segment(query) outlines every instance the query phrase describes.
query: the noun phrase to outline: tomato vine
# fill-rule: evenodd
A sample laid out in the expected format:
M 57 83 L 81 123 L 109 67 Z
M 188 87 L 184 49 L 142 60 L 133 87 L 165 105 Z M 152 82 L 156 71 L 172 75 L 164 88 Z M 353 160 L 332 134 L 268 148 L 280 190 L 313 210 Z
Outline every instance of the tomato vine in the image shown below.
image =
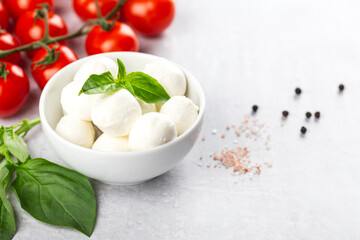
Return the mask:
M 7 50 L 0 50 L 0 58 L 2 58 L 10 55 L 16 53 L 23 51 L 29 51 L 37 49 L 43 47 L 45 43 L 46 45 L 68 39 L 70 39 L 85 35 L 96 25 L 100 25 L 105 31 L 112 27 L 113 23 L 109 23 L 106 21 L 113 18 L 124 4 L 125 4 L 127 0 L 119 0 L 118 2 L 111 12 L 109 12 L 106 16 L 102 16 L 99 9 L 98 1 L 96 0 L 95 1 L 97 9 L 98 17 L 97 19 L 92 19 L 88 20 L 76 31 L 72 33 L 66 35 L 55 37 L 50 37 L 48 29 L 49 29 L 48 18 L 48 6 L 44 5 L 42 9 L 39 10 L 44 17 L 45 27 L 44 32 L 45 30 L 44 36 L 41 40 L 37 41 L 11 49 Z

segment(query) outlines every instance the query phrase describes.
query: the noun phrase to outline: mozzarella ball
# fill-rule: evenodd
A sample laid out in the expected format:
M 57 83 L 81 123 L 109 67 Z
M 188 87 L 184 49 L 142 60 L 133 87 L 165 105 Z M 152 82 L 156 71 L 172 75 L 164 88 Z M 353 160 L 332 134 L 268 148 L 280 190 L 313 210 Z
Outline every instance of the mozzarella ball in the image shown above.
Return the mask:
M 77 145 L 82 146 L 87 148 L 91 148 L 94 142 L 95 134 L 95 132 L 91 122 L 81 120 L 69 115 L 66 115 L 61 118 L 56 127 L 55 131 L 62 137 L 68 141 Z
M 149 149 L 166 143 L 176 138 L 177 134 L 175 125 L 171 118 L 163 114 L 155 112 L 151 112 L 141 116 L 141 117 L 137 119 L 130 133 L 129 138 L 129 149 L 133 151 Z
M 126 137 L 113 137 L 106 134 L 102 134 L 95 142 L 92 147 L 92 149 L 100 151 L 113 152 L 125 152 L 129 151 L 128 146 L 128 138 Z
M 107 57 L 99 57 L 94 59 L 93 59 L 86 62 L 78 69 L 74 76 L 74 81 L 77 81 L 83 84 L 84 84 L 91 74 L 101 74 L 108 71 L 116 78 L 118 70 L 118 67 L 115 61 Z
M 169 95 L 170 96 L 184 96 L 186 89 L 186 79 L 184 74 L 181 69 L 172 63 L 164 59 L 161 59 L 156 61 L 146 64 L 143 72 L 151 76 L 157 80 L 164 88 Z
M 129 134 L 131 129 L 137 118 L 141 116 L 142 111 L 140 106 L 138 102 L 135 98 L 127 89 L 122 89 L 114 93 L 100 94 L 96 101 L 93 105 L 91 112 L 91 117 L 94 124 L 102 131 L 107 134 L 111 136 L 117 137 L 126 136 Z
M 79 93 L 82 87 L 82 82 L 76 82 L 72 81 L 62 89 L 60 101 L 65 114 L 68 114 L 85 121 L 91 121 L 91 109 L 94 102 L 98 95 L 87 95 L 83 93 L 79 97 Z
M 192 101 L 192 100 L 184 96 L 175 96 L 171 98 L 166 102 L 164 104 L 161 108 L 160 113 L 167 115 L 172 119 L 176 126 L 177 131 L 178 135 L 180 135 L 184 133 L 187 129 L 189 129 L 196 120 L 198 115 L 198 108 Z
M 142 114 L 145 114 L 151 112 L 156 112 L 156 105 L 154 104 L 147 103 L 144 101 L 140 99 L 137 99 L 138 102 L 141 108 L 142 112 Z

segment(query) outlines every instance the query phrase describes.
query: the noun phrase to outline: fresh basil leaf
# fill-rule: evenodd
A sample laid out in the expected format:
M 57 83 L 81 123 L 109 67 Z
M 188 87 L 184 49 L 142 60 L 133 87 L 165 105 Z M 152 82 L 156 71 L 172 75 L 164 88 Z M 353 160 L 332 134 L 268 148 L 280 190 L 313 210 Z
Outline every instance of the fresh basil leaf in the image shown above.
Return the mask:
M 5 128 L 4 134 L 3 139 L 4 137 L 4 142 L 10 153 L 16 157 L 19 161 L 24 162 L 29 158 L 29 155 L 28 148 L 23 138 L 19 136 L 15 133 L 13 128 L 9 127 L 11 128 Z
M 155 103 L 166 102 L 170 97 L 163 87 L 162 86 L 157 80 L 150 76 L 142 72 L 132 72 L 126 76 L 126 80 L 129 81 L 134 91 L 135 95 L 135 96 L 148 103 Z
M 7 149 L 4 143 L 2 142 L 4 142 L 3 139 L 4 130 L 4 126 L 1 126 L 0 129 L 0 162 L 3 158 L 5 153 L 6 150 L 7 152 Z
M 133 88 L 129 79 L 126 79 L 124 83 L 123 87 L 129 91 L 132 95 L 136 96 L 135 93 L 134 88 Z
M 4 157 L 7 152 L 8 152 L 8 148 L 6 147 L 4 143 L 3 143 L 1 144 L 0 145 L 0 162 Z
M 94 74 L 90 75 L 90 76 L 84 84 L 82 88 L 79 93 L 80 96 L 82 93 L 89 94 L 96 94 L 109 92 L 113 92 L 122 88 L 115 80 L 114 78 L 109 71 L 98 75 Z
M 3 143 L 3 137 L 5 129 L 4 126 L 1 126 L 0 129 L 0 144 Z
M 118 80 L 120 80 L 124 79 L 126 75 L 126 71 L 125 67 L 123 63 L 120 59 L 117 58 L 118 69 L 118 73 L 117 76 Z
M 87 178 L 81 174 L 40 158 L 28 160 L 26 163 L 16 167 L 17 176 L 12 186 L 23 209 L 35 218 L 43 222 L 59 226 L 66 226 L 74 228 L 89 236 L 92 234 L 94 226 L 96 214 L 96 201 L 93 188 Z
M 9 240 L 12 239 L 15 234 L 16 230 L 16 227 L 14 213 L 12 206 L 10 202 L 6 197 L 6 194 L 11 175 L 12 175 L 14 168 L 11 164 L 9 164 L 5 161 L 0 164 L 0 238 L 5 240 Z
M 14 215 L 13 213 L 9 212 L 1 198 L 0 200 L 0 236 L 2 240 L 8 240 L 12 239 L 15 234 L 16 230 L 16 227 Z M 10 202 L 7 203 L 10 204 Z

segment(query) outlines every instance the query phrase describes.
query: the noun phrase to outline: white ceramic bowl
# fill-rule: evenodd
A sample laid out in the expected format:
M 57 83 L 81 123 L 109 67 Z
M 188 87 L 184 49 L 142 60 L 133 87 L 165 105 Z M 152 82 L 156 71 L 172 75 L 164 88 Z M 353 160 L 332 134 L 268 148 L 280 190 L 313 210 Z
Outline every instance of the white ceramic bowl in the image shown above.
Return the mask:
M 108 184 L 123 185 L 137 184 L 146 181 L 162 174 L 168 171 L 177 165 L 187 154 L 193 147 L 201 129 L 203 118 L 205 103 L 205 99 L 203 91 L 200 85 L 193 75 L 183 68 L 179 66 L 178 67 L 184 71 L 187 79 L 187 85 L 186 96 L 190 98 L 195 104 L 199 106 L 199 115 L 192 127 L 179 137 L 172 141 L 163 145 L 148 150 L 132 152 L 105 152 L 97 151 L 79 146 L 69 142 L 58 135 L 54 130 L 58 122 L 63 115 L 60 100 L 61 90 L 72 80 L 75 73 L 82 64 L 91 59 L 101 56 L 108 57 L 114 60 L 118 58 L 124 62 L 127 72 L 137 71 L 141 71 L 147 63 L 157 60 L 157 56 L 147 54 L 130 52 L 113 52 L 95 55 L 83 58 L 72 63 L 57 72 L 47 84 L 41 95 L 39 109 L 42 128 L 48 140 L 55 151 L 61 159 L 77 171 L 89 177 Z

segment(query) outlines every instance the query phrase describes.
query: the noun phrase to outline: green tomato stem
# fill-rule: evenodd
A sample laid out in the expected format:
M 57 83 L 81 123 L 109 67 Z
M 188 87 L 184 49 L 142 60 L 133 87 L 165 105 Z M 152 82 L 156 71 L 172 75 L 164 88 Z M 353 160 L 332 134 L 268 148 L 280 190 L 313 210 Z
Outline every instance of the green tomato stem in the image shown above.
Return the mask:
M 98 19 L 103 19 L 103 17 L 101 13 L 98 1 L 99 0 L 95 0 L 95 3 L 97 15 Z
M 45 27 L 44 32 L 44 36 L 42 40 L 42 42 L 46 42 L 47 41 L 51 38 L 49 34 L 49 30 L 48 11 L 47 9 L 43 9 L 44 13 L 44 23 Z
M 117 4 L 111 12 L 107 15 L 106 15 L 105 19 L 109 20 L 110 19 L 116 15 L 116 14 L 120 9 L 128 0 L 118 0 L 118 3 Z
M 6 78 L 9 73 L 8 69 L 7 71 L 6 69 L 6 65 L 4 63 L 0 63 L 0 78 L 4 78 L 5 83 L 6 82 Z

